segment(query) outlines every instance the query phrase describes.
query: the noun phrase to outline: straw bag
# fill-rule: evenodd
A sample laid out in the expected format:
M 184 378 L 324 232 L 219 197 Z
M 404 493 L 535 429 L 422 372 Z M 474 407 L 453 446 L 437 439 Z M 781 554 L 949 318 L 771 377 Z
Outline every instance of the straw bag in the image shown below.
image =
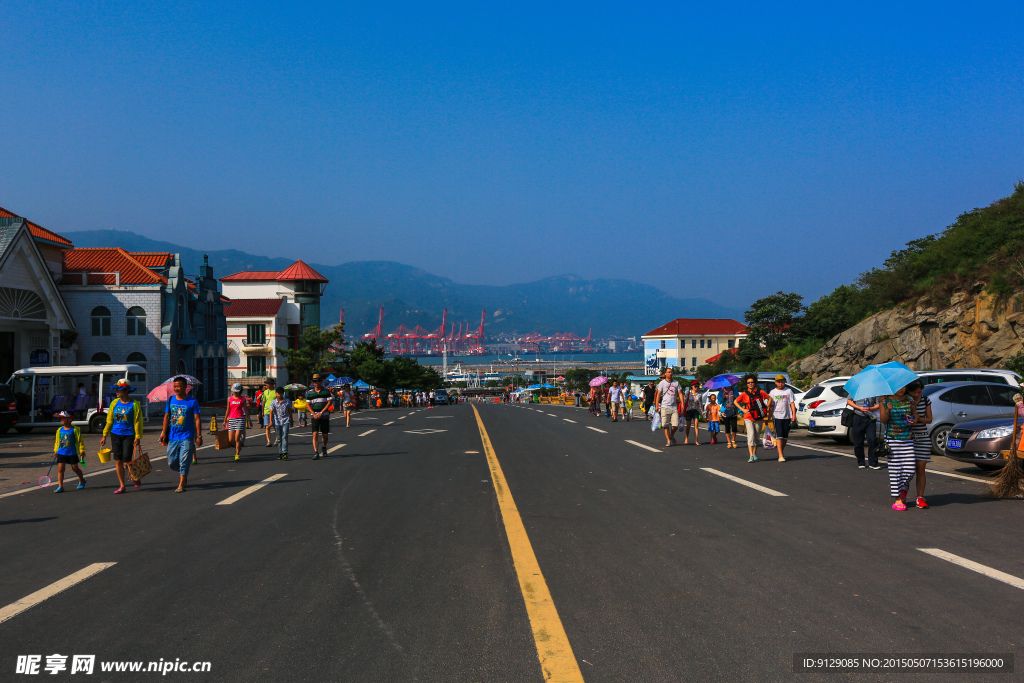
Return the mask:
M 136 447 L 135 456 L 133 460 L 124 465 L 130 477 L 133 481 L 138 481 L 147 475 L 152 471 L 151 463 L 148 454 L 142 451 L 141 445 Z

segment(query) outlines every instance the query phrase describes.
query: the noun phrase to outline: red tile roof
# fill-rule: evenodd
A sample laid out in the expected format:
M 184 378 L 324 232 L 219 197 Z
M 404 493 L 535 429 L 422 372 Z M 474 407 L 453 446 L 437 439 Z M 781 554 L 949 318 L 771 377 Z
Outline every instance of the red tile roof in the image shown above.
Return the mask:
M 281 306 L 283 300 L 279 298 L 271 299 L 236 299 L 225 301 L 224 312 L 226 318 L 245 317 L 259 317 L 276 316 Z
M 78 248 L 65 252 L 63 272 L 67 275 L 84 272 L 92 273 L 88 276 L 88 284 L 115 284 L 114 273 L 120 271 L 120 284 L 163 284 L 167 282 L 167 278 L 156 273 L 144 264 L 136 255 L 119 248 Z M 143 254 L 147 262 L 154 262 L 156 254 Z M 164 253 L 164 262 L 172 256 L 168 253 Z M 98 273 L 111 273 L 111 275 L 98 275 Z
M 277 282 L 298 281 L 307 281 L 328 282 L 328 279 L 323 276 L 299 259 L 283 271 L 245 271 L 225 276 L 219 279 L 226 282 L 239 281 L 273 281 Z
M 689 336 L 712 335 L 744 335 L 748 333 L 747 327 L 740 322 L 730 319 L 689 319 L 679 318 L 648 332 L 645 336 Z
M 147 268 L 165 268 L 169 266 L 171 259 L 171 254 L 167 252 L 131 252 L 132 256 Z
M 57 244 L 62 246 L 73 247 L 72 242 L 66 238 L 43 227 L 25 218 L 31 233 L 35 238 Z M 20 216 L 0 207 L 0 217 L 13 218 L 24 218 Z

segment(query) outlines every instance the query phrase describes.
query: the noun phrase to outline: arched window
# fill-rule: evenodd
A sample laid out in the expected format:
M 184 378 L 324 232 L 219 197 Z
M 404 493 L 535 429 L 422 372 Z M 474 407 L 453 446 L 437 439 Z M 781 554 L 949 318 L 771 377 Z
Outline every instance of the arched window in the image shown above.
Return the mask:
M 128 355 L 126 361 L 129 364 L 139 365 L 145 369 L 147 360 L 145 355 L 139 352 L 133 352 Z M 146 375 L 137 373 L 129 373 L 128 377 L 129 381 L 138 384 L 142 384 L 145 380 Z
M 93 309 L 91 313 L 92 331 L 92 336 L 111 336 L 111 313 L 106 307 L 98 306 Z
M 146 312 L 143 308 L 136 306 L 127 310 L 127 335 L 132 336 L 144 336 L 146 333 Z
M 109 355 L 105 353 L 100 352 L 93 355 L 91 361 L 94 364 L 104 364 L 111 363 L 111 359 Z
M 177 374 L 182 375 L 187 373 L 187 368 L 184 360 L 179 360 L 177 364 Z

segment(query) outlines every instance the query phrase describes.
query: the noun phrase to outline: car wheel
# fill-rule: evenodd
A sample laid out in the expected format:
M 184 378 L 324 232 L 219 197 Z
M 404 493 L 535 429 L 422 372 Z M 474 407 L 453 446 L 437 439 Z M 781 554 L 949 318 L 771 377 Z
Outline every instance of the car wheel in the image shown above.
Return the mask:
M 934 428 L 931 434 L 932 446 L 932 453 L 939 455 L 945 455 L 945 447 L 947 438 L 952 425 L 943 424 Z
M 32 427 L 16 427 L 16 431 L 21 434 L 27 434 L 31 433 L 32 429 Z
M 90 433 L 98 433 L 102 432 L 106 424 L 106 417 L 98 414 L 92 417 L 89 421 L 89 429 Z

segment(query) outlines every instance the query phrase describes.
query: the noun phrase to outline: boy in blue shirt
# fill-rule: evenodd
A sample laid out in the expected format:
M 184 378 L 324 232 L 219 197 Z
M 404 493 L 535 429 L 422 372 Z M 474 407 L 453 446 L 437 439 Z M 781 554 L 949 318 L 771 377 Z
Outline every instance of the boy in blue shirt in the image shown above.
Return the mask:
M 187 380 L 179 375 L 172 380 L 175 395 L 167 401 L 160 441 L 167 449 L 167 462 L 170 469 L 180 472 L 180 482 L 175 492 L 185 492 L 188 472 L 197 446 L 202 446 L 200 405 L 195 399 L 187 396 Z
M 63 483 L 66 464 L 71 464 L 73 470 L 80 480 L 78 489 L 84 488 L 86 483 L 83 473 L 78 464 L 80 457 L 84 455 L 85 449 L 79 427 L 72 426 L 72 415 L 63 411 L 58 414 L 62 425 L 58 430 L 56 434 L 54 449 L 56 459 L 59 464 L 58 469 L 58 485 L 54 492 L 59 493 L 64 492 Z

